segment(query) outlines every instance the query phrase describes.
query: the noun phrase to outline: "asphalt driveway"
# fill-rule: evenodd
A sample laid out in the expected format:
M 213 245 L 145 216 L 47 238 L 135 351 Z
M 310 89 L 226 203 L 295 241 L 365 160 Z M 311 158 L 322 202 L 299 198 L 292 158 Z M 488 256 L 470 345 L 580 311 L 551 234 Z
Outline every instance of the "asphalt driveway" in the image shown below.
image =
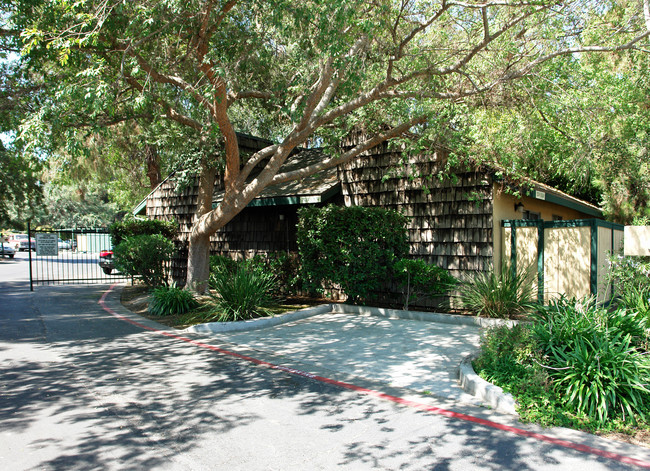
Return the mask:
M 421 393 L 421 388 L 430 388 L 399 369 L 421 372 L 427 365 L 411 350 L 395 346 L 382 334 L 388 328 L 400 332 L 395 339 L 413 337 L 404 343 L 427 341 L 392 320 L 330 316 L 281 328 L 265 329 L 270 340 L 262 345 L 263 331 L 219 335 L 172 331 L 122 309 L 116 292 L 105 286 L 67 286 L 39 288 L 31 294 L 21 282 L 3 278 L 0 266 L 0 470 L 94 470 L 99 469 L 242 470 L 337 469 L 537 470 L 541 469 L 578 470 L 632 469 L 650 465 L 650 450 L 573 431 L 539 428 L 464 402 Z M 433 344 L 427 354 L 430 362 L 451 363 L 450 353 L 436 353 Z M 382 367 L 374 365 L 373 342 L 388 360 Z M 451 347 L 462 342 L 464 333 L 448 334 Z M 346 353 L 328 357 L 327 349 Z M 337 332 L 348 332 L 347 340 L 341 340 Z

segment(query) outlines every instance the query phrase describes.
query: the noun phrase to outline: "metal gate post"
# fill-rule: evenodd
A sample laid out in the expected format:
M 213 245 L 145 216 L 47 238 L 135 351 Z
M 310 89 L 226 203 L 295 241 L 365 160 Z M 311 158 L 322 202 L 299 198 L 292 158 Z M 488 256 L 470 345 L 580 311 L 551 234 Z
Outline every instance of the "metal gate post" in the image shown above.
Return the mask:
M 32 261 L 31 239 L 31 226 L 30 221 L 27 222 L 28 234 L 28 244 L 29 264 L 30 286 L 30 291 L 33 291 L 33 282 Z

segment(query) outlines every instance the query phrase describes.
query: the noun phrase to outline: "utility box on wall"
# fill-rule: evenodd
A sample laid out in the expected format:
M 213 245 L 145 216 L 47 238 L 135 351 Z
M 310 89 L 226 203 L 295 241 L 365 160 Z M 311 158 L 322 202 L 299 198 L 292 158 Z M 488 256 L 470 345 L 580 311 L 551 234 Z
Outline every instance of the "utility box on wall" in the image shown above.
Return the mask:
M 650 226 L 626 226 L 624 229 L 624 256 L 650 256 Z

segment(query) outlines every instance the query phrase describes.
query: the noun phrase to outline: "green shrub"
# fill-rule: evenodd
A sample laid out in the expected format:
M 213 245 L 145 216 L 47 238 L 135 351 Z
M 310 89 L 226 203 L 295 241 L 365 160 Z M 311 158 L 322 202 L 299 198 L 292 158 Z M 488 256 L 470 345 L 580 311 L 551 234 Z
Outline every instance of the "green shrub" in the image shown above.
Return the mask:
M 650 396 L 650 360 L 644 347 L 645 329 L 635 314 L 621 309 L 611 312 L 595 303 L 595 298 L 569 299 L 563 297 L 537 309 L 530 317 L 531 323 L 513 328 L 510 332 L 505 328 L 492 329 L 482 337 L 481 355 L 474 365 L 481 376 L 511 392 L 520 405 L 519 412 L 527 420 L 535 419 L 545 425 L 571 425 L 596 429 L 612 429 L 627 423 L 635 423 L 639 419 L 645 420 Z
M 640 346 L 644 344 L 646 339 L 646 329 L 643 318 L 639 317 L 635 312 L 622 309 L 610 311 L 598 305 L 594 297 L 588 297 L 580 299 L 562 297 L 550 302 L 547 306 L 538 306 L 537 310 L 530 316 L 533 321 L 532 326 L 539 343 L 547 354 L 557 351 L 572 351 L 578 338 L 589 339 L 595 336 L 607 336 L 621 333 L 629 336 L 635 345 Z
M 537 340 L 530 328 L 526 325 L 519 324 L 511 328 L 504 325 L 489 328 L 482 332 L 480 344 L 480 355 L 473 363 L 476 372 L 485 379 L 504 388 L 515 395 L 536 395 L 545 394 L 549 389 L 548 371 L 542 367 L 542 356 L 538 348 Z
M 218 271 L 224 271 L 228 273 L 234 273 L 238 266 L 238 262 L 229 257 L 218 255 L 211 255 L 210 258 L 210 274 L 215 273 Z
M 234 274 L 239 267 L 244 267 L 250 270 L 266 272 L 271 274 L 275 280 L 274 287 L 273 296 L 296 294 L 300 292 L 302 288 L 302 280 L 300 274 L 300 264 L 298 255 L 294 253 L 289 254 L 281 252 L 267 254 L 266 256 L 258 255 L 242 261 L 236 261 L 228 257 L 217 255 L 210 256 L 210 272 L 214 273 L 218 271 L 224 270 L 228 273 Z
M 153 235 L 141 235 L 126 237 L 113 249 L 115 266 L 119 271 L 132 276 L 141 276 L 143 281 L 150 286 L 155 286 L 165 285 L 167 281 L 166 267 L 175 251 L 174 243 L 158 233 Z
M 128 219 L 111 224 L 109 228 L 113 245 L 117 246 L 126 238 L 141 235 L 150 235 L 159 234 L 170 240 L 176 237 L 178 230 L 177 224 L 173 222 L 154 219 Z
M 638 348 L 646 343 L 646 330 L 635 313 L 621 309 L 610 312 L 603 307 L 598 306 L 594 298 L 570 299 L 563 297 L 540 309 L 533 315 L 531 328 L 546 359 L 545 365 L 548 369 L 558 396 L 565 398 L 565 407 L 575 414 L 584 414 L 602 425 L 610 417 L 620 414 L 623 419 L 633 418 L 635 413 L 643 417 L 648 391 L 646 387 L 650 382 L 650 364 L 646 355 Z
M 648 290 L 650 293 L 650 257 L 633 257 L 619 254 L 610 256 L 609 261 L 609 279 L 612 284 L 615 301 L 619 298 L 626 298 L 629 294 Z
M 498 318 L 511 318 L 527 314 L 535 307 L 533 287 L 526 272 L 513 273 L 511 269 L 504 265 L 498 274 L 493 271 L 475 273 L 473 277 L 465 279 L 460 285 L 460 297 L 463 307 L 473 312 L 478 316 L 484 316 Z
M 150 313 L 157 316 L 178 315 L 184 314 L 197 307 L 198 303 L 191 292 L 175 286 L 168 287 L 164 286 L 153 289 L 151 299 L 148 309 Z
M 269 314 L 265 308 L 272 302 L 271 294 L 274 289 L 275 280 L 272 274 L 261 270 L 249 269 L 244 266 L 240 266 L 232 273 L 222 269 L 210 274 L 210 285 L 214 292 L 215 301 L 219 312 L 217 319 L 221 321 L 231 321 L 242 320 Z
M 455 278 L 450 275 L 448 271 L 419 259 L 400 259 L 395 264 L 393 268 L 394 276 L 400 287 L 404 296 L 404 304 L 403 309 L 408 311 L 410 303 L 415 301 L 423 296 L 433 297 L 443 295 L 453 288 L 457 282 Z
M 243 263 L 245 267 L 251 270 L 258 270 L 272 274 L 276 281 L 273 296 L 279 296 L 299 293 L 302 288 L 302 280 L 300 274 L 300 264 L 298 254 L 288 254 L 281 251 L 276 253 L 271 253 L 265 256 L 257 255 L 248 259 Z
M 307 289 L 322 292 L 324 288 L 341 288 L 351 302 L 372 298 L 384 282 L 389 279 L 394 262 L 408 253 L 408 242 L 406 228 L 406 217 L 394 211 L 377 208 L 351 207 L 339 207 L 330 205 L 323 208 L 302 208 L 299 212 L 299 220 L 297 234 L 298 246 L 302 264 L 303 278 Z
M 650 392 L 647 387 L 650 376 L 650 363 L 647 356 L 637 351 L 631 342 L 631 336 L 618 332 L 610 335 L 600 332 L 600 335 L 580 336 L 573 341 L 571 349 L 557 348 L 551 349 L 549 370 L 558 396 L 564 397 L 566 404 L 579 414 L 583 413 L 602 424 L 608 419 L 620 412 L 623 419 L 635 420 L 635 414 L 645 419 L 646 401 Z

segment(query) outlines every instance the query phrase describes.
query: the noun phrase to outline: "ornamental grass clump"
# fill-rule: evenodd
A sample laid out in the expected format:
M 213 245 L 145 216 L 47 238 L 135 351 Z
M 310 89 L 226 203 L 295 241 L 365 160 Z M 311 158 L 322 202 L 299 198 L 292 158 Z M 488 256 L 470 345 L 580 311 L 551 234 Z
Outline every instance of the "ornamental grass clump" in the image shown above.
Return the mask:
M 213 295 L 216 307 L 216 321 L 233 321 L 242 320 L 269 315 L 268 307 L 273 301 L 271 293 L 275 290 L 275 277 L 270 273 L 255 269 L 250 269 L 243 265 L 239 265 L 233 273 L 228 270 L 215 270 L 210 277 L 210 286 L 214 293 Z
M 191 292 L 175 286 L 168 287 L 164 286 L 153 289 L 148 309 L 150 313 L 157 316 L 180 315 L 184 314 L 198 307 L 198 303 Z
M 530 281 L 528 271 L 514 273 L 510 268 L 504 265 L 498 274 L 494 271 L 479 272 L 470 278 L 466 278 L 459 288 L 460 292 L 460 300 L 464 308 L 473 312 L 478 316 L 484 316 L 494 318 L 514 318 L 530 313 L 536 305 L 533 287 Z
M 577 415 L 584 415 L 601 426 L 613 416 L 625 421 L 636 421 L 637 417 L 645 420 L 650 392 L 650 360 L 644 347 L 646 343 L 646 330 L 635 313 L 620 309 L 611 312 L 597 304 L 595 298 L 571 299 L 563 297 L 539 309 L 532 317 L 531 329 L 544 356 L 544 366 L 548 371 L 558 398 L 564 398 L 566 409 Z

